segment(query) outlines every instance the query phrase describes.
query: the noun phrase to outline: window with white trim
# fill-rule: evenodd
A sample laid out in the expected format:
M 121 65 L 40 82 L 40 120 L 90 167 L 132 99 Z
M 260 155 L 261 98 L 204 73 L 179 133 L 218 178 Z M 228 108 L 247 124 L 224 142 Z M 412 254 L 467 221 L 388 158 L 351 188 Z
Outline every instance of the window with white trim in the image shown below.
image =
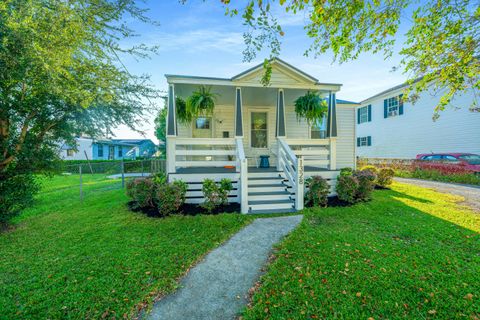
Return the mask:
M 67 156 L 74 156 L 75 152 L 74 153 L 74 149 L 67 149 Z
M 327 130 L 326 127 L 327 123 L 326 116 L 324 116 L 321 121 L 317 121 L 311 125 L 311 139 L 325 139 Z
M 399 115 L 399 96 L 395 96 L 387 99 L 387 116 L 389 117 L 393 117 Z
M 368 106 L 363 107 L 359 108 L 359 123 L 369 122 L 368 121 Z
M 367 136 L 363 137 L 357 137 L 357 147 L 362 147 L 371 146 L 371 136 Z

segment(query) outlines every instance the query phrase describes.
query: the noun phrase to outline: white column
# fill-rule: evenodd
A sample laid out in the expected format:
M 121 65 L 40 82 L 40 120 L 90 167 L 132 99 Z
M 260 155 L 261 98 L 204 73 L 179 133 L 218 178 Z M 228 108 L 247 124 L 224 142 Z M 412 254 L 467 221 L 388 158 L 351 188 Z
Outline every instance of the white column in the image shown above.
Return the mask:
M 333 137 L 329 138 L 329 157 L 330 161 L 329 168 L 331 170 L 336 170 L 336 137 Z
M 176 169 L 176 144 L 177 128 L 176 111 L 175 98 L 174 85 L 170 83 L 169 88 L 167 106 L 166 141 L 166 149 L 167 169 L 167 173 L 175 173 Z
M 302 210 L 304 207 L 304 169 L 303 156 L 301 156 L 297 158 L 296 174 L 296 189 L 295 208 L 297 210 Z

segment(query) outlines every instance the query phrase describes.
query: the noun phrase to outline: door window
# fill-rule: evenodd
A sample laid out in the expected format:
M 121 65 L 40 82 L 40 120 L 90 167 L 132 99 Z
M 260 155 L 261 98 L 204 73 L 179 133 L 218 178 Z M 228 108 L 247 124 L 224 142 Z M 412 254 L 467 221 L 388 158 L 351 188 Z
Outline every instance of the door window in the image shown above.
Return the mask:
M 268 144 L 268 140 L 267 117 L 267 112 L 252 112 L 251 117 L 251 148 L 267 148 Z

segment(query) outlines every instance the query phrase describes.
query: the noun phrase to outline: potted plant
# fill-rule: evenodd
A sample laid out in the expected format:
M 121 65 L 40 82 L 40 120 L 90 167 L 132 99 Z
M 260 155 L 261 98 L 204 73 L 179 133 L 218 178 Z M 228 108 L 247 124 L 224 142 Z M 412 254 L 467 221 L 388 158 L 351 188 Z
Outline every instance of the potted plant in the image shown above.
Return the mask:
M 176 106 L 177 118 L 181 123 L 185 124 L 189 123 L 193 120 L 191 114 L 187 112 L 187 109 L 185 100 L 179 97 L 176 97 L 175 102 Z
M 296 99 L 294 103 L 295 107 L 295 111 L 298 118 L 304 118 L 307 122 L 310 125 L 314 123 L 320 123 L 328 112 L 328 107 L 326 99 L 321 98 L 318 94 L 314 92 L 308 91 L 306 94 Z
M 210 115 L 213 113 L 215 102 L 217 98 L 218 94 L 211 92 L 211 87 L 200 86 L 197 90 L 193 92 L 191 96 L 187 99 L 186 106 L 187 113 L 193 118 L 195 118 L 199 116 Z

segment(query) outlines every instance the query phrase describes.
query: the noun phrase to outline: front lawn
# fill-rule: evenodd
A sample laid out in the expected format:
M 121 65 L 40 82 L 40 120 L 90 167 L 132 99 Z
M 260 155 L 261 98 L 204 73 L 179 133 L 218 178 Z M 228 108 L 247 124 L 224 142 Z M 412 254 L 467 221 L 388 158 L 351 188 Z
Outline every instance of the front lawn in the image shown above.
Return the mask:
M 177 280 L 194 263 L 210 250 L 216 247 L 249 222 L 250 218 L 243 215 L 185 216 L 157 219 L 130 212 L 126 207 L 127 199 L 117 180 L 105 180 L 102 175 L 84 176 L 85 202 L 80 204 L 78 192 L 78 176 L 58 177 L 48 181 L 35 206 L 27 211 L 17 220 L 15 229 L 0 234 L 0 307 L 2 319 L 57 319 L 62 318 L 77 319 L 122 318 L 136 313 L 136 307 L 144 303 L 150 304 L 155 297 L 173 291 L 177 285 Z
M 455 319 L 478 319 L 480 315 L 480 215 L 456 204 L 461 198 L 442 194 L 423 188 L 395 183 L 391 190 L 375 191 L 373 201 L 343 208 L 307 209 L 302 224 L 279 245 L 275 260 L 262 280 L 261 288 L 254 294 L 251 308 L 245 310 L 244 319 L 315 319 L 334 318 L 357 319 Z

